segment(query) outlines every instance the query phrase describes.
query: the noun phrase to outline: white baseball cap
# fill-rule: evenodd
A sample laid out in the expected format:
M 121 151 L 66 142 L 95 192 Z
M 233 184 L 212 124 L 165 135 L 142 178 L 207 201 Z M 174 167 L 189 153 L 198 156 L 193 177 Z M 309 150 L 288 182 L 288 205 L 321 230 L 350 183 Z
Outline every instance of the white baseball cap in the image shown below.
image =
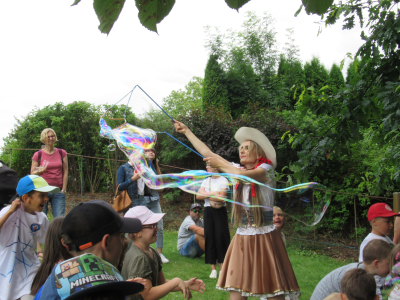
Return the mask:
M 136 218 L 140 220 L 142 224 L 143 225 L 152 224 L 156 223 L 164 217 L 165 213 L 154 213 L 146 207 L 144 206 L 137 206 L 128 210 L 124 216 L 126 218 Z

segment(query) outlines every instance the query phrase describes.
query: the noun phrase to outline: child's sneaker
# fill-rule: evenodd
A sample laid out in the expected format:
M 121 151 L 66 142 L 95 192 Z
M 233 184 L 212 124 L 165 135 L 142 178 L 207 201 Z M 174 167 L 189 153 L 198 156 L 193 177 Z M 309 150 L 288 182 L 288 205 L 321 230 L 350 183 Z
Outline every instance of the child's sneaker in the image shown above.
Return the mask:
M 211 274 L 210 274 L 209 278 L 216 279 L 217 277 L 217 270 L 212 270 Z
M 163 264 L 169 263 L 169 261 L 162 253 L 160 254 L 159 254 L 161 258 Z

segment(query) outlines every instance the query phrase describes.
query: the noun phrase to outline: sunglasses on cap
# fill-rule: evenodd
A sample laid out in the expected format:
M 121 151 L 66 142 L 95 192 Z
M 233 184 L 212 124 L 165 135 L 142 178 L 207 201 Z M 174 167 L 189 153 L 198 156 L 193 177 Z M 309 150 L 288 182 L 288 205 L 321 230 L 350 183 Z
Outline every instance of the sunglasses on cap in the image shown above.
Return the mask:
M 196 210 L 196 209 L 191 210 L 195 213 L 200 213 L 203 211 L 200 209 Z

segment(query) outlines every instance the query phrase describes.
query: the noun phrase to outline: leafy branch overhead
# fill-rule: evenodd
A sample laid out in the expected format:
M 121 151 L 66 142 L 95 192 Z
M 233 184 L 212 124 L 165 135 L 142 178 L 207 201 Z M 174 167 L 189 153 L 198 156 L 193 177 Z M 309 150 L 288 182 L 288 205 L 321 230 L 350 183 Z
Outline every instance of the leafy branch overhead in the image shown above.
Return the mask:
M 152 31 L 157 32 L 157 26 L 171 11 L 175 3 L 175 0 L 135 0 L 136 6 L 139 10 L 138 17 L 143 26 Z M 109 34 L 114 24 L 117 20 L 122 10 L 126 0 L 94 0 L 93 6 L 96 14 L 100 22 L 99 29 L 102 33 Z M 322 14 L 326 12 L 333 2 L 333 0 L 302 0 L 302 1 L 307 13 L 311 13 Z M 230 8 L 237 10 L 250 1 L 251 0 L 224 0 Z M 72 5 L 73 6 L 78 4 L 81 0 L 75 0 Z

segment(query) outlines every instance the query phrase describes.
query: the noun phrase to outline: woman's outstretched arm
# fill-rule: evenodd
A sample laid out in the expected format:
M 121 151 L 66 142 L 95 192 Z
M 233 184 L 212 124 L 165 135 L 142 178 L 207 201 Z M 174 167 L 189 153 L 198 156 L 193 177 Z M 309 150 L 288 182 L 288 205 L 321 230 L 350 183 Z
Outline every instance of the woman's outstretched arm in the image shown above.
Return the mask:
M 189 140 L 193 146 L 199 153 L 205 157 L 216 157 L 221 159 L 229 163 L 229 162 L 224 159 L 210 150 L 206 144 L 205 144 L 199 139 L 193 133 L 186 125 L 178 121 L 174 120 L 175 121 L 174 125 L 177 132 L 183 133 Z
M 222 173 L 226 173 L 240 175 L 249 177 L 260 182 L 269 182 L 270 179 L 267 177 L 266 172 L 263 168 L 259 168 L 250 170 L 240 169 L 232 165 L 225 160 L 222 160 L 218 158 L 212 157 L 203 158 L 211 167 L 216 168 L 222 172 Z

